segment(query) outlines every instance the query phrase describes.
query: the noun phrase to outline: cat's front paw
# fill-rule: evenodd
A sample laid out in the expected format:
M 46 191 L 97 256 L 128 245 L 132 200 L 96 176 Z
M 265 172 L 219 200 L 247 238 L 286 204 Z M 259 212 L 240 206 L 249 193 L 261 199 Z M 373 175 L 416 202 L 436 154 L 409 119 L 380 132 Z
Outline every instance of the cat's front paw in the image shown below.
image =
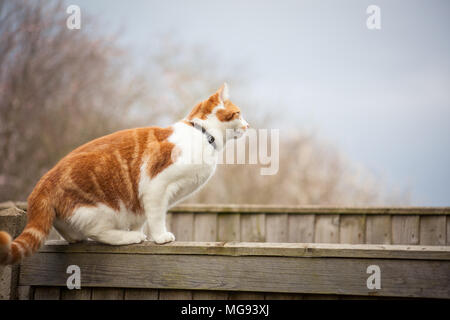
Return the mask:
M 162 244 L 174 241 L 175 240 L 175 236 L 170 232 L 167 232 L 160 235 L 153 237 L 152 237 L 156 244 Z

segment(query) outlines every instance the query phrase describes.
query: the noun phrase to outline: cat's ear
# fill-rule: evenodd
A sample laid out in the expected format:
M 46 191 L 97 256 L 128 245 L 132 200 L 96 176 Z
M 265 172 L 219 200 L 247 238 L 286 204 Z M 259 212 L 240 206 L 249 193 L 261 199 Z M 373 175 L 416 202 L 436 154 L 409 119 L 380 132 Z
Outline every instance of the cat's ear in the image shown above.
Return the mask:
M 218 90 L 217 92 L 220 102 L 224 103 L 222 102 L 229 100 L 229 91 L 227 83 L 224 83 Z

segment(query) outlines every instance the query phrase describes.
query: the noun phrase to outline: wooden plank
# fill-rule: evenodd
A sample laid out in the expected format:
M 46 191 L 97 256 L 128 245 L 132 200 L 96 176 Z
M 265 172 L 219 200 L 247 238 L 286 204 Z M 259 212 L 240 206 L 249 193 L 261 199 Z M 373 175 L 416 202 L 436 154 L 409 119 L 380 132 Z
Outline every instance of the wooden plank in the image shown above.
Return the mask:
M 315 215 L 301 215 L 289 214 L 288 221 L 288 242 L 297 243 L 310 243 L 314 242 L 314 233 L 315 219 Z
M 265 296 L 265 300 L 301 300 L 303 299 L 303 295 L 302 294 L 284 293 L 266 293 Z
M 450 216 L 448 216 L 446 217 L 447 223 L 447 237 L 446 241 L 447 245 L 450 245 Z
M 196 213 L 200 212 L 207 213 L 238 213 L 242 214 L 249 213 L 255 213 L 278 214 L 282 213 L 293 214 L 343 215 L 404 215 L 450 215 L 450 207 L 366 207 L 362 206 L 356 207 L 344 207 L 317 205 L 229 205 L 190 204 L 188 205 L 181 205 L 170 209 L 171 212 L 182 213 Z
M 159 300 L 192 300 L 192 291 L 188 290 L 160 290 L 159 293 Z
M 61 300 L 91 300 L 92 294 L 92 290 L 91 288 L 87 288 L 75 289 L 70 290 L 66 288 L 61 288 Z
M 237 213 L 241 214 L 248 213 L 252 213 L 281 214 L 279 213 L 295 214 L 342 215 L 360 215 L 446 215 L 450 215 L 450 207 L 415 207 L 411 206 L 397 207 L 378 207 L 372 206 L 366 207 L 362 206 L 356 207 L 332 206 L 316 205 L 245 205 L 241 204 L 237 205 L 226 205 L 196 204 L 190 204 L 186 205 L 180 205 L 170 209 L 168 213 L 179 213 L 183 214 L 194 213 Z M 15 206 L 20 209 L 26 210 L 26 202 L 14 202 Z M 12 203 L 7 203 L 3 208 L 9 208 Z
M 366 243 L 371 244 L 388 244 L 392 243 L 391 231 L 392 229 L 391 220 L 391 216 L 387 215 L 381 215 L 377 216 L 368 216 L 366 219 Z
M 103 287 L 97 288 L 93 288 L 92 291 L 92 300 L 123 300 L 124 298 L 124 289 L 121 289 L 120 286 L 113 286 L 117 288 L 108 288 L 107 289 L 108 285 L 104 285 Z
M 125 246 L 112 246 L 102 245 L 92 241 L 83 243 L 69 245 L 62 241 L 50 241 L 39 250 L 43 253 L 91 253 L 155 254 L 220 255 L 243 256 L 275 256 L 298 257 L 344 257 L 367 258 L 397 258 L 427 260 L 450 260 L 450 246 L 422 246 L 400 245 L 335 244 L 323 243 L 272 243 L 238 242 L 174 242 L 162 245 L 157 245 L 152 242 L 144 242 L 140 244 Z
M 30 286 L 18 286 L 18 300 L 32 300 L 34 295 L 34 291 L 32 287 Z
M 52 287 L 40 286 L 35 288 L 34 289 L 34 300 L 60 300 L 60 288 L 58 287 Z
M 172 222 L 173 216 L 174 214 L 170 212 L 169 212 L 167 213 L 166 214 L 166 227 L 168 231 L 172 232 Z
M 241 215 L 240 228 L 241 226 L 240 235 L 240 240 L 247 242 L 266 242 L 266 223 L 265 219 L 266 215 L 263 213 L 258 214 L 253 214 Z
M 406 216 L 392 216 L 392 244 L 410 244 L 415 245 L 419 244 L 419 222 L 420 216 L 416 216 L 412 215 Z
M 267 215 L 265 219 L 266 223 L 266 242 L 288 242 L 288 214 L 275 214 L 273 215 Z
M 125 289 L 125 293 L 124 300 L 158 300 L 159 296 L 159 291 L 156 289 L 149 289 L 131 288 L 129 289 Z
M 426 217 L 421 217 L 420 222 L 420 244 L 425 245 L 446 245 L 446 221 L 444 216 L 424 216 Z
M 217 241 L 217 214 L 211 213 L 198 213 L 194 215 L 194 241 Z
M 339 243 L 339 215 L 322 215 L 316 217 L 314 234 L 315 238 L 315 242 L 320 243 Z
M 193 300 L 228 300 L 229 294 L 228 292 L 215 291 L 197 290 L 193 292 Z
M 193 241 L 194 235 L 194 214 L 190 213 L 188 214 L 173 214 L 171 221 L 171 231 L 175 236 L 178 241 Z
M 240 241 L 240 214 L 218 214 L 218 241 Z
M 231 292 L 229 295 L 229 300 L 263 300 L 265 299 L 265 295 L 264 293 L 256 292 Z
M 88 253 L 70 254 L 40 253 L 30 257 L 22 267 L 21 285 L 56 286 L 65 285 L 66 279 L 65 271 L 68 264 L 79 264 L 83 275 L 83 285 L 90 287 L 112 287 L 114 291 L 121 287 L 132 288 L 146 288 L 194 290 L 204 290 L 295 293 L 338 294 L 411 297 L 438 298 L 450 298 L 450 260 L 367 259 L 355 258 L 303 258 L 260 256 L 161 255 L 97 254 Z M 366 272 L 368 265 L 380 266 L 382 279 L 382 288 L 378 290 L 368 290 L 366 284 L 368 276 Z M 107 296 L 119 299 L 124 295 L 116 294 Z M 96 291 L 100 289 L 93 289 L 93 299 Z
M 348 215 L 340 217 L 339 235 L 340 239 L 340 243 L 356 244 L 360 244 L 365 243 L 365 216 L 359 215 Z

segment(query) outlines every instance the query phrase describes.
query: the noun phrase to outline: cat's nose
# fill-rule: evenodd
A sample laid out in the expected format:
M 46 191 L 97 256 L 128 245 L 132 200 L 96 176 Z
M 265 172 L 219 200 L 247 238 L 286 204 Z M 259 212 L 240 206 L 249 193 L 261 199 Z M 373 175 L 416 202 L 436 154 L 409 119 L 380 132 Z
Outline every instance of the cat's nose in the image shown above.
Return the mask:
M 247 124 L 241 127 L 243 130 L 246 130 L 250 128 L 249 124 Z

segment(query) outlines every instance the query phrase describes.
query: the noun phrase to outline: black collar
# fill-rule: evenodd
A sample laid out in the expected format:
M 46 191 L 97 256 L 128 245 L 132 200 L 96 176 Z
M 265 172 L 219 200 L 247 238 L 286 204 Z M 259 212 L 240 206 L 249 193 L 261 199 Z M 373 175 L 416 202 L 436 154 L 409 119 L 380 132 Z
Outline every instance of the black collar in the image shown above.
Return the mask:
M 189 123 L 195 128 L 203 133 L 206 137 L 209 144 L 213 146 L 214 149 L 217 149 L 217 146 L 215 141 L 215 137 L 208 132 L 204 127 L 196 123 L 190 121 Z

